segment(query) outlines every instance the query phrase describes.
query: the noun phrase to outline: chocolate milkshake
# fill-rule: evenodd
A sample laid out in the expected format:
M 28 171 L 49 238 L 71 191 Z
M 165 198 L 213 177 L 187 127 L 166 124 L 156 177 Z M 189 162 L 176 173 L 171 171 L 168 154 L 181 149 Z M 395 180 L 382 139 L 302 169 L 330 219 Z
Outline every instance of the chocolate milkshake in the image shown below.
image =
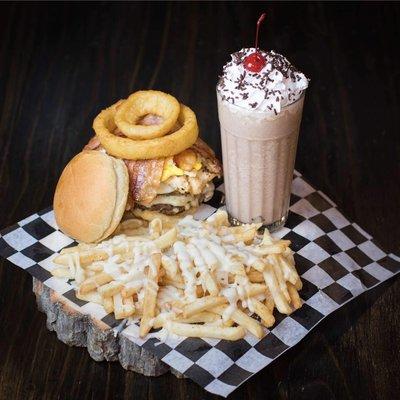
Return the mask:
M 261 222 L 272 231 L 284 225 L 288 212 L 298 137 L 304 100 L 304 92 L 308 85 L 308 79 L 292 65 L 285 57 L 272 51 L 267 52 L 254 48 L 245 48 L 231 56 L 232 60 L 225 65 L 217 87 L 218 112 L 220 123 L 227 210 L 233 223 Z

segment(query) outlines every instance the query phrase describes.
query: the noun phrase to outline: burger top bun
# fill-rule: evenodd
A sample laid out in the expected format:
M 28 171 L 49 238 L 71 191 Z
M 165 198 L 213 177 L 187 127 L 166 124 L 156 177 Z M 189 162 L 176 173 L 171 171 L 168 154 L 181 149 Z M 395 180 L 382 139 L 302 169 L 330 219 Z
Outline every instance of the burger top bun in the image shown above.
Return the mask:
M 67 165 L 63 171 L 56 187 L 53 206 L 57 224 L 64 233 L 77 240 L 88 243 L 101 241 L 112 234 L 118 225 L 124 213 L 127 200 L 129 185 L 128 171 L 123 161 L 112 157 L 102 152 L 89 150 L 77 154 Z

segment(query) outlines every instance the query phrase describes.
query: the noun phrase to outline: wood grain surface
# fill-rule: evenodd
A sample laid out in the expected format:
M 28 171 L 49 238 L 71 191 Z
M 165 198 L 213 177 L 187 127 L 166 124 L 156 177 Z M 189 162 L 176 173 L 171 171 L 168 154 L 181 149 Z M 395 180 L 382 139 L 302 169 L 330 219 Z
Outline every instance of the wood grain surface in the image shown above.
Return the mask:
M 269 13 L 261 35 L 261 46 L 282 52 L 312 79 L 307 94 L 296 167 L 317 187 L 329 195 L 349 218 L 357 222 L 389 250 L 399 250 L 400 160 L 400 60 L 398 48 L 400 28 L 400 7 L 398 3 L 216 3 L 102 3 L 0 3 L 0 227 L 5 227 L 51 204 L 54 188 L 62 168 L 92 135 L 92 120 L 102 108 L 138 89 L 157 88 L 171 93 L 196 111 L 203 137 L 220 153 L 215 87 L 218 74 L 232 51 L 253 44 L 254 23 L 260 12 L 265 10 Z M 399 397 L 400 341 L 400 280 L 392 280 L 350 303 L 329 317 L 299 344 L 232 394 L 231 399 L 394 399 Z M 159 378 L 147 378 L 124 370 L 115 363 L 96 363 L 81 349 L 67 347 L 45 328 L 45 316 L 36 310 L 30 276 L 1 260 L 0 271 L 0 399 L 216 399 L 189 380 L 178 380 L 169 374 Z

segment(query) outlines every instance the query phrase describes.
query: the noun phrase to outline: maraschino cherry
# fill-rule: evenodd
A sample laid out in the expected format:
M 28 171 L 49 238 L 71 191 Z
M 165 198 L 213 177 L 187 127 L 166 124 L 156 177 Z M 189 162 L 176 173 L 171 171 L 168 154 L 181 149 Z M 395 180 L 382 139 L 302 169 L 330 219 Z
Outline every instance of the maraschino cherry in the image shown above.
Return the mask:
M 266 16 L 266 13 L 263 13 L 259 18 L 257 22 L 256 30 L 255 43 L 255 47 L 256 51 L 245 57 L 244 61 L 243 61 L 245 69 L 251 72 L 257 73 L 261 71 L 262 69 L 266 64 L 266 60 L 258 50 L 258 39 L 259 29 L 261 24 L 264 20 Z

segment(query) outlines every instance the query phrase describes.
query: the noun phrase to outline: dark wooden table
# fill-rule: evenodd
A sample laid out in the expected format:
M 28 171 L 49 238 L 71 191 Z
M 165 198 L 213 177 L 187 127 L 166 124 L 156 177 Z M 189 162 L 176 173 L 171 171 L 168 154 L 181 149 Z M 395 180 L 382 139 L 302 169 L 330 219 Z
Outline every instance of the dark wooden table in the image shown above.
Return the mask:
M 397 251 L 400 241 L 399 209 L 400 201 L 400 113 L 399 4 L 364 3 L 350 4 L 235 3 L 115 4 L 101 3 L 79 4 L 0 4 L 0 227 L 4 227 L 51 204 L 54 188 L 62 168 L 90 137 L 92 120 L 101 109 L 137 89 L 156 88 L 170 92 L 196 110 L 203 137 L 220 153 L 215 94 L 215 85 L 220 69 L 232 51 L 252 44 L 255 20 L 261 11 L 268 10 L 268 19 L 261 36 L 262 47 L 274 49 L 286 55 L 310 77 L 296 167 L 316 186 L 333 198 L 349 218 L 355 220 L 388 249 Z M 394 279 L 349 304 L 324 321 L 300 344 L 234 392 L 232 399 L 288 398 L 293 399 L 398 398 L 400 389 L 398 373 L 400 366 L 400 280 Z M 1 260 L 0 275 L 0 399 L 208 399 L 215 398 L 190 381 L 168 375 L 153 379 L 124 371 L 118 364 L 96 363 L 82 349 L 67 347 L 46 330 L 44 315 L 37 311 L 31 288 L 31 277 Z

